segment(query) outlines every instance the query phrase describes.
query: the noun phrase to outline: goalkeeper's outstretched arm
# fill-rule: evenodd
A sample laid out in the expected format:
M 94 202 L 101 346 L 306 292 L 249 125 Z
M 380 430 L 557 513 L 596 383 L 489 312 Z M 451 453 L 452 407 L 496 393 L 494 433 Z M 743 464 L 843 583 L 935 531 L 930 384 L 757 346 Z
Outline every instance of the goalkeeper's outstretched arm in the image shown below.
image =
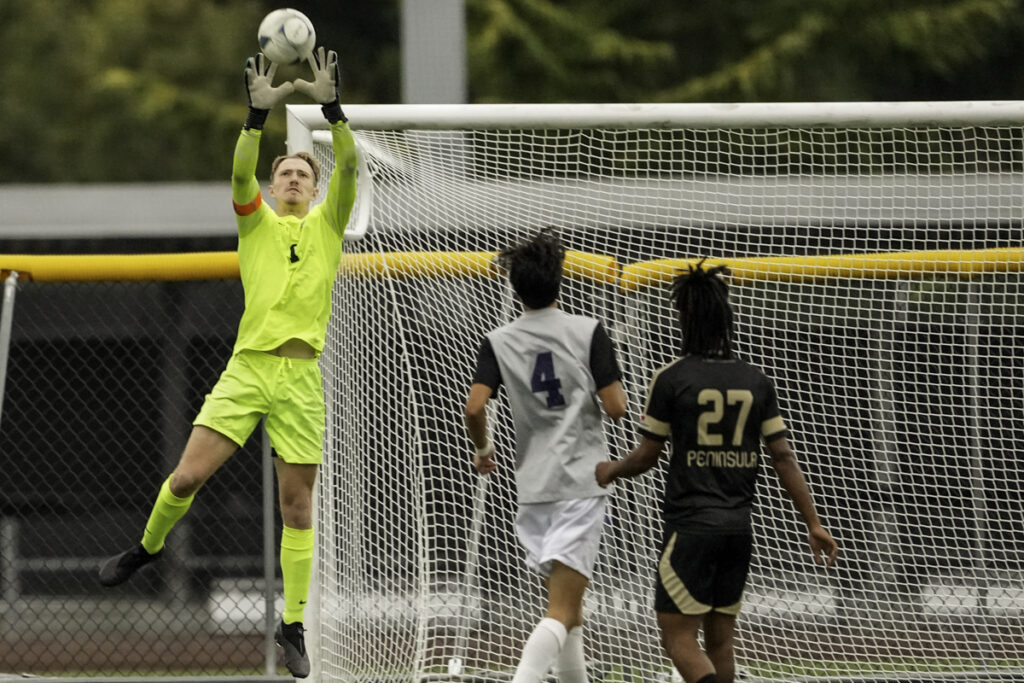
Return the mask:
M 257 166 L 259 145 L 263 126 L 271 109 L 295 89 L 290 81 L 273 87 L 273 80 L 277 67 L 261 53 L 247 60 L 243 75 L 250 110 L 236 145 L 232 169 L 232 193 L 237 212 L 241 208 L 240 215 L 246 215 L 245 207 L 257 201 L 259 185 L 255 175 Z
M 255 202 L 260 191 L 259 184 L 255 175 L 257 166 L 259 143 L 262 131 L 257 129 L 247 129 L 243 128 L 236 143 L 232 168 L 232 197 L 237 213 L 242 215 L 253 211 L 244 211 L 245 207 Z
M 355 201 L 357 158 L 355 142 L 340 104 L 339 86 L 340 76 L 337 53 L 320 46 L 308 59 L 314 76 L 314 81 L 296 80 L 293 87 L 321 104 L 323 114 L 330 124 L 335 162 L 325 200 L 324 214 L 337 232 L 343 232 Z
M 328 217 L 333 227 L 339 232 L 343 232 L 346 226 L 354 204 L 356 192 L 356 179 L 357 157 L 355 142 L 347 121 L 339 121 L 331 124 L 332 144 L 335 160 L 335 164 L 330 179 L 327 195 L 325 199 L 324 215 Z

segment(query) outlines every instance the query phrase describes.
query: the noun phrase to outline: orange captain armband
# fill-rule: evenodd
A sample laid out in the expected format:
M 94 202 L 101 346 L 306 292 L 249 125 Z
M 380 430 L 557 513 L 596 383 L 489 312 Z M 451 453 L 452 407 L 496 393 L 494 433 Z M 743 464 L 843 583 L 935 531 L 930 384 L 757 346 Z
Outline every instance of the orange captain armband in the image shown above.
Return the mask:
M 249 216 L 259 209 L 262 203 L 261 193 L 259 191 L 254 199 L 250 202 L 246 204 L 240 204 L 232 200 L 235 213 L 239 216 Z

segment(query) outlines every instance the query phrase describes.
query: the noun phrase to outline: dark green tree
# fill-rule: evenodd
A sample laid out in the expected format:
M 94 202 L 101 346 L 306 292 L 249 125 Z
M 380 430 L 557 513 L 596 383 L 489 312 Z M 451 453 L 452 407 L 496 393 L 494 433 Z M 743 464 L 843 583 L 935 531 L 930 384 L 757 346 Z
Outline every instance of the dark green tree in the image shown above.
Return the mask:
M 637 101 L 643 90 L 644 76 L 667 68 L 675 58 L 674 48 L 668 41 L 638 37 L 623 29 L 619 21 L 624 5 L 642 13 L 642 2 L 613 3 L 585 0 L 558 2 L 547 0 L 467 0 L 468 58 L 471 98 L 478 102 L 574 102 Z
M 1021 57 L 1016 49 L 1024 32 L 1020 0 L 824 0 L 812 3 L 789 0 L 745 0 L 728 3 L 687 3 L 687 11 L 694 13 L 674 41 L 684 63 L 695 57 L 701 68 L 679 72 L 676 84 L 663 84 L 652 96 L 659 101 L 804 101 L 960 99 L 1009 99 L 1021 96 Z M 703 21 L 712 5 L 719 21 Z M 700 54 L 715 54 L 714 60 L 700 59 Z
M 469 34 L 471 87 L 475 101 L 615 102 L 798 101 L 959 99 L 1011 99 L 1024 96 L 1024 58 L 1017 47 L 1024 38 L 1024 13 L 1021 0 L 825 0 L 806 2 L 802 0 L 693 0 L 683 3 L 673 0 L 467 0 L 470 22 Z
M 21 159 L 20 165 L 4 164 L 0 180 L 92 181 L 183 180 L 228 177 L 232 145 L 246 108 L 241 75 L 246 47 L 255 44 L 251 28 L 260 11 L 243 3 L 212 3 L 201 0 L 107 0 L 103 2 L 78 2 L 74 0 L 41 0 L 10 5 L 2 39 L 16 60 L 7 61 L 2 69 L 4 100 L 18 105 L 0 110 L 0 153 L 6 159 Z
M 689 0 L 466 0 L 470 99 L 474 102 L 637 102 L 1024 99 L 1024 0 Z M 49 182 L 227 180 L 234 141 L 246 113 L 242 72 L 245 59 L 256 51 L 255 31 L 261 17 L 280 4 L 271 0 L 7 0 L 0 3 L 0 103 L 0 182 Z M 340 52 L 344 103 L 397 103 L 400 93 L 399 0 L 343 4 L 330 0 L 297 0 L 289 3 L 315 20 L 319 43 Z M 267 150 L 284 149 L 284 115 L 274 111 L 264 134 Z M 297 77 L 305 67 L 282 69 L 281 77 Z

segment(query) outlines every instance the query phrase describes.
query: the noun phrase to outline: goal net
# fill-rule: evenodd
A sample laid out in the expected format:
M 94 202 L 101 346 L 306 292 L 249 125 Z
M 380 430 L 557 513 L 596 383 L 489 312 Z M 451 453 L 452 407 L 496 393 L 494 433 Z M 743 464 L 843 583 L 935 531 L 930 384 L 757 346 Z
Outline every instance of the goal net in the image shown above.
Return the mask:
M 649 378 L 677 354 L 678 338 L 665 287 L 673 275 L 701 257 L 731 266 L 740 353 L 772 377 L 823 520 L 841 546 L 839 564 L 827 573 L 812 563 L 801 522 L 764 461 L 755 516 L 755 552 L 740 622 L 737 662 L 746 680 L 1001 679 L 1024 671 L 1024 388 L 1024 126 L 1024 102 L 853 104 L 347 106 L 361 154 L 359 194 L 339 278 L 324 365 L 329 430 L 318 496 L 316 659 L 322 681 L 507 680 L 544 603 L 539 580 L 524 567 L 515 535 L 512 424 L 504 394 L 491 404 L 499 471 L 483 481 L 473 473 L 461 415 L 482 334 L 518 315 L 510 290 L 490 265 L 494 252 L 552 225 L 571 249 L 561 306 L 603 319 L 618 349 L 630 402 L 627 420 L 605 424 L 616 457 L 630 449 Z M 585 599 L 585 651 L 592 681 L 669 681 L 673 674 L 659 642 L 651 605 L 664 467 L 616 486 L 595 574 Z M 289 147 L 313 150 L 328 169 L 333 155 L 318 107 L 289 107 Z

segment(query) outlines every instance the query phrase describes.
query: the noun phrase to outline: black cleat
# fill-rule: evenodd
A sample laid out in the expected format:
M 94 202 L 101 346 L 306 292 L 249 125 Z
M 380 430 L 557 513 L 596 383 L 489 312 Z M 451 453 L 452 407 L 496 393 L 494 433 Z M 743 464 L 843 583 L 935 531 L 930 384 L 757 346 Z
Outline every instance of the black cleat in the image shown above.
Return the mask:
M 291 674 L 297 678 L 306 678 L 310 672 L 310 662 L 306 652 L 304 640 L 304 629 L 301 622 L 286 624 L 281 621 L 275 632 L 275 642 L 282 647 L 284 654 L 284 664 Z
M 132 549 L 110 558 L 101 567 L 99 573 L 99 582 L 106 587 L 113 587 L 126 581 L 140 568 L 160 558 L 163 550 L 151 555 L 140 544 Z

